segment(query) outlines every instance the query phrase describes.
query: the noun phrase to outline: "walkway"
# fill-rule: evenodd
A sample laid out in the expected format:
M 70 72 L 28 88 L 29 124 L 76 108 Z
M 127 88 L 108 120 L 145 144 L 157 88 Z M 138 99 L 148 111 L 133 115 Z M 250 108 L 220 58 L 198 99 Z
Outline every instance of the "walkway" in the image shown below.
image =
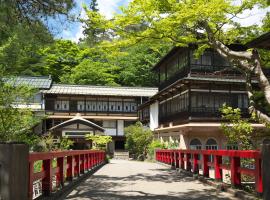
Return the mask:
M 178 174 L 174 171 L 165 166 L 159 164 L 153 163 L 138 162 L 132 161 L 112 160 L 111 163 L 106 165 L 70 193 L 65 199 L 74 200 L 150 200 L 223 200 L 236 199 L 227 193 L 217 193 L 214 188 L 203 184 L 198 181 L 193 180 L 193 178 Z

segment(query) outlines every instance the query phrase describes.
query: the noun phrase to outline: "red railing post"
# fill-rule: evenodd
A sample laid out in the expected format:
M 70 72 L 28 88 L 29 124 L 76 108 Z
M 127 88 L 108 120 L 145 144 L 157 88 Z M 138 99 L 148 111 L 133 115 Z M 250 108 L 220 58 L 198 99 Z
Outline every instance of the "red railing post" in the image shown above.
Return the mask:
M 45 178 L 42 179 L 42 190 L 45 196 L 49 196 L 52 191 L 52 172 L 53 174 L 52 169 L 52 160 L 50 159 L 46 159 L 48 160 L 43 160 L 43 169 L 45 173 Z
M 170 153 L 171 163 L 170 162 L 171 167 L 175 167 L 175 156 L 174 151 L 173 149 Z
M 31 199 L 33 199 L 33 182 L 34 168 L 34 162 L 29 162 L 29 186 L 28 193 L 29 199 L 33 200 Z
M 83 174 L 84 174 L 85 168 L 84 169 L 85 165 L 85 155 L 84 154 L 80 154 L 80 173 Z
M 262 174 L 262 165 L 261 158 L 257 158 L 259 157 L 255 158 L 255 184 L 256 192 L 260 194 L 263 193 L 263 189 Z
M 73 156 L 67 156 L 67 166 L 68 164 L 67 173 L 67 180 L 72 181 L 74 174 L 74 169 L 73 160 Z
M 58 172 L 56 176 L 57 183 L 58 187 L 59 185 L 64 186 L 64 157 L 60 157 L 58 158 L 57 159 L 57 166 L 59 171 Z
M 214 164 L 215 176 L 215 180 L 218 181 L 222 181 L 222 168 L 221 170 L 220 166 L 222 163 L 222 156 L 214 155 Z
M 209 177 L 209 172 L 208 159 L 208 155 L 207 154 L 203 154 L 203 176 L 205 177 Z
M 175 167 L 178 168 L 179 168 L 179 152 L 177 151 L 175 151 L 174 155 L 175 153 Z
M 230 157 L 230 164 L 231 178 L 231 182 L 232 186 L 237 186 L 241 185 L 241 174 L 238 170 L 240 167 L 240 158 L 238 157 Z
M 193 173 L 198 174 L 199 173 L 198 158 L 198 154 L 193 154 Z
M 74 170 L 74 174 L 75 176 L 79 176 L 80 174 L 80 156 L 79 155 L 75 155 L 75 164 L 74 168 L 75 166 Z
M 89 154 L 85 154 L 85 168 L 88 172 L 89 168 Z
M 89 169 L 93 168 L 92 167 L 92 155 L 93 154 L 89 153 L 89 161 L 88 159 L 89 165 Z
M 185 168 L 184 155 L 184 153 L 180 152 L 180 168 L 184 170 Z
M 186 153 L 186 169 L 187 171 L 191 171 L 191 163 L 190 158 L 191 160 L 191 154 L 190 153 Z

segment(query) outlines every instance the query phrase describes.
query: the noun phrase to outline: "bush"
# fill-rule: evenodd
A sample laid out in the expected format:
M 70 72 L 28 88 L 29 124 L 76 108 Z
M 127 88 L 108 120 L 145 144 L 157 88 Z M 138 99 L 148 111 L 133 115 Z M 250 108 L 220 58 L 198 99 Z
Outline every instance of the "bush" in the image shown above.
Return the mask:
M 159 140 L 152 140 L 152 141 L 149 146 L 148 151 L 148 158 L 151 160 L 155 159 L 154 158 L 155 150 L 158 149 L 165 149 L 165 144 Z
M 131 153 L 129 154 L 133 154 L 135 159 L 138 159 L 143 160 L 146 158 L 149 146 L 153 138 L 153 134 L 151 130 L 147 128 L 143 127 L 143 125 L 139 122 L 138 122 L 134 125 L 133 125 L 126 127 L 124 131 L 126 137 L 126 141 L 125 148 Z

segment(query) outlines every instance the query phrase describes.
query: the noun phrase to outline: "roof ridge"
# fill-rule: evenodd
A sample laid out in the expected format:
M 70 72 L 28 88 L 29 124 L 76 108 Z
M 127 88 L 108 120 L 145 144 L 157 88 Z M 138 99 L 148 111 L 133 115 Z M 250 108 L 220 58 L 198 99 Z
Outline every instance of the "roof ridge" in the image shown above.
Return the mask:
M 88 87 L 103 88 L 107 88 L 122 89 L 145 89 L 154 90 L 158 90 L 158 87 L 146 87 L 130 86 L 107 86 L 93 85 L 89 85 L 73 84 L 67 84 L 53 83 L 52 86 L 62 86 L 77 87 Z
M 39 79 L 44 78 L 48 79 L 52 79 L 50 75 L 46 76 L 40 76 L 42 75 L 38 76 L 33 76 L 21 75 L 19 76 L 13 76 L 11 77 L 18 78 L 24 78 Z

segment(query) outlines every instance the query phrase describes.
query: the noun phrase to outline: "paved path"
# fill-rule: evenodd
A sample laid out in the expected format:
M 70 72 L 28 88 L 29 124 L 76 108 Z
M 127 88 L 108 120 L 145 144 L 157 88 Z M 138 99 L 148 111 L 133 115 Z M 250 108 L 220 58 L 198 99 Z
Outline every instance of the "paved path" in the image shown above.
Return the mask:
M 227 193 L 217 193 L 213 187 L 206 185 L 194 180 L 190 177 L 186 177 L 183 175 L 178 174 L 174 171 L 165 166 L 159 164 L 153 163 L 140 162 L 132 161 L 112 160 L 111 163 L 106 165 L 98 171 L 69 194 L 65 199 L 74 200 L 150 200 L 223 200 L 236 199 Z

